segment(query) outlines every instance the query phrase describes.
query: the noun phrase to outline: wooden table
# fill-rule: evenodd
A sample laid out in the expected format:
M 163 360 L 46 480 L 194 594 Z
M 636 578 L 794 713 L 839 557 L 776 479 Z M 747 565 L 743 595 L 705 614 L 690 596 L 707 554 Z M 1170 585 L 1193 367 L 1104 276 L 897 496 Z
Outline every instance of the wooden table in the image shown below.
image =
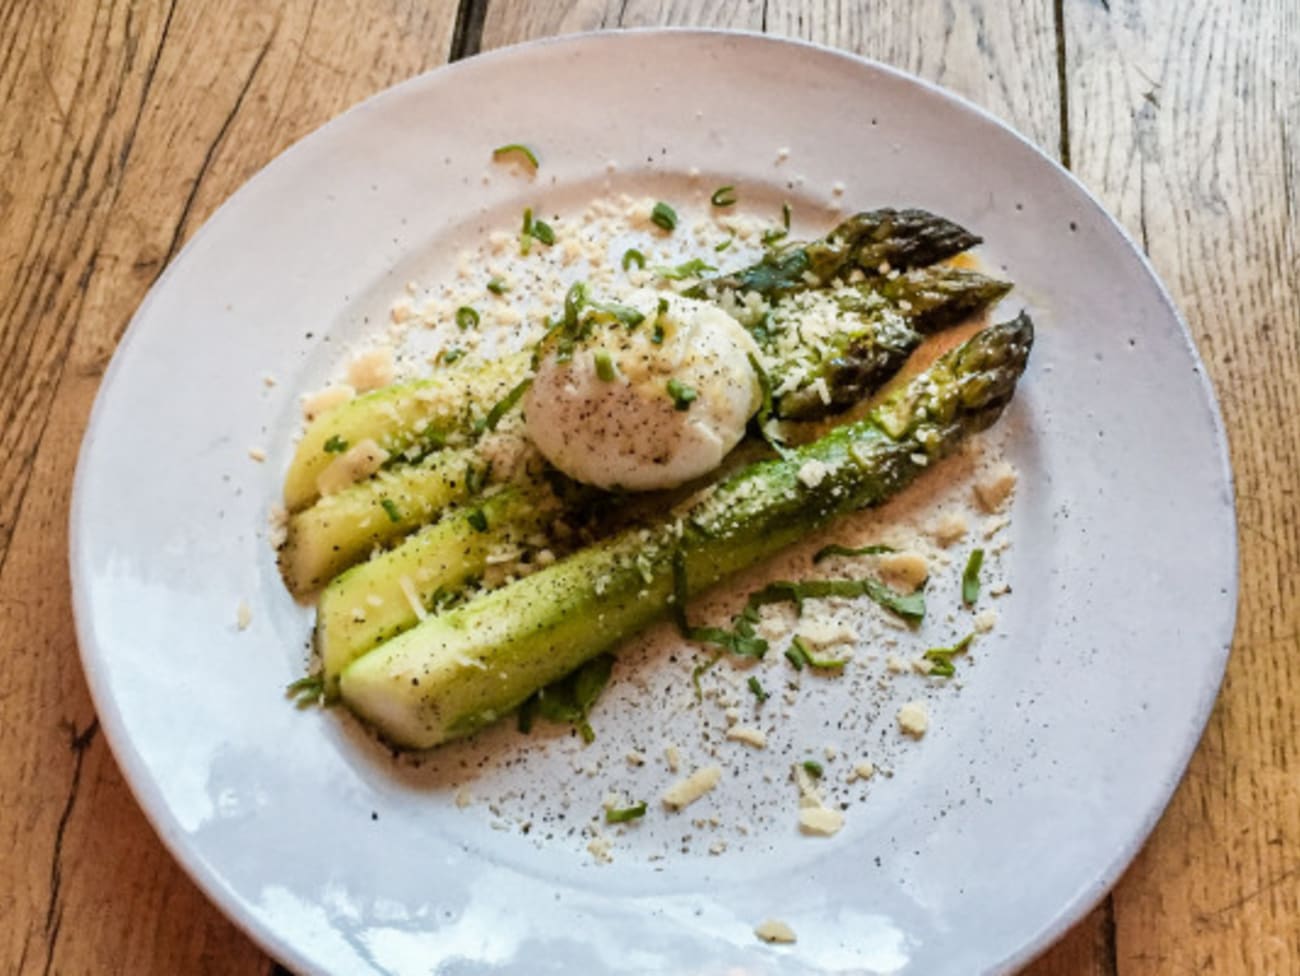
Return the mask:
M 359 99 L 411 75 L 476 52 L 545 35 L 606 27 L 687 24 L 742 28 L 811 39 L 880 59 L 957 90 L 999 115 L 1080 175 L 1141 243 L 1184 311 L 1220 396 L 1232 447 L 1241 545 L 1241 610 L 1224 690 L 1185 780 L 1151 840 L 1109 898 L 1028 971 L 1047 974 L 1300 973 L 1300 718 L 1300 424 L 1300 22 L 1294 1 L 986 0 L 732 0 L 579 0 L 420 2 L 412 0 L 220 0 L 135 4 L 122 0 L 11 0 L 0 5 L 0 579 L 0 971 L 23 973 L 267 973 L 279 969 L 211 907 L 163 849 L 132 799 L 99 731 L 76 656 L 66 568 L 68 499 L 78 444 L 101 376 L 132 312 L 179 248 L 219 203 L 279 151 Z

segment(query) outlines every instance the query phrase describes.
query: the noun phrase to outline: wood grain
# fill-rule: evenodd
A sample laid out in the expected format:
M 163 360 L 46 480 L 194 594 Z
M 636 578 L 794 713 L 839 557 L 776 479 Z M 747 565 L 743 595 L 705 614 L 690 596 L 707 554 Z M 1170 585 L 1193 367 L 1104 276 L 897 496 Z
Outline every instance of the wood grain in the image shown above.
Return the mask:
M 131 798 L 100 735 L 75 656 L 66 567 L 68 497 L 77 446 L 106 361 L 145 291 L 198 225 L 235 188 L 280 150 L 360 98 L 447 58 L 456 4 L 296 2 L 269 7 L 254 0 L 166 5 L 65 3 L 62 9 L 42 1 L 0 7 L 0 87 L 7 107 L 0 119 L 0 325 L 0 565 L 0 658 L 6 662 L 6 680 L 0 692 L 0 846 L 0 971 L 20 973 L 221 973 L 266 971 L 271 963 L 203 898 L 166 853 Z
M 1125 976 L 1187 972 L 1300 973 L 1300 716 L 1291 701 L 1300 689 L 1300 372 L 1299 232 L 1300 12 L 1290 0 L 1262 0 L 1248 7 L 1214 0 L 1158 5 L 1129 0 L 890 0 L 874 3 L 821 0 L 537 0 L 382 0 L 293 0 L 272 6 L 248 0 L 182 4 L 13 0 L 0 10 L 0 400 L 0 656 L 8 669 L 0 697 L 0 930 L 0 971 L 22 973 L 245 973 L 278 969 L 209 905 L 166 854 L 128 793 L 100 735 L 75 656 L 65 564 L 68 495 L 76 450 L 103 369 L 137 303 L 185 241 L 223 199 L 277 152 L 361 97 L 455 55 L 564 32 L 625 26 L 696 25 L 763 30 L 839 46 L 901 67 L 968 95 L 1072 166 L 1141 241 L 1182 307 L 1222 399 L 1237 479 L 1242 577 L 1242 611 L 1225 689 L 1188 776 L 1152 840 L 1112 896 L 1027 971 L 1032 976 Z
M 1300 518 L 1300 324 L 1297 140 L 1300 136 L 1300 9 L 1287 0 L 1245 6 L 1200 0 L 1168 6 L 1113 0 L 1108 4 L 1068 4 L 1066 25 L 1072 152 L 1078 171 L 1144 246 L 1184 313 L 1218 392 L 1229 435 L 1237 492 L 1241 582 L 1237 633 L 1221 697 L 1199 751 L 1159 828 L 1115 893 L 1118 966 L 1121 973 L 1300 973 L 1300 785 L 1298 770 L 1300 671 Z

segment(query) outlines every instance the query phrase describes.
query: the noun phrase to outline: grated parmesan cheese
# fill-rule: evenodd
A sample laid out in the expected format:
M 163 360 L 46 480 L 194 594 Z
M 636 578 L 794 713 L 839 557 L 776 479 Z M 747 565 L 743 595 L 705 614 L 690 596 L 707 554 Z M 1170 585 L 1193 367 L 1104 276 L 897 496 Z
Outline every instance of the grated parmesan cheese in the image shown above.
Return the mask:
M 697 770 L 687 777 L 674 783 L 663 795 L 663 803 L 671 809 L 680 810 L 694 802 L 716 787 L 721 778 L 722 771 L 720 766 L 712 765 Z
M 897 720 L 900 730 L 904 733 L 915 738 L 920 738 L 927 732 L 929 725 L 929 713 L 924 703 L 920 701 L 910 701 L 899 708 L 897 715 Z
M 796 942 L 796 934 L 788 924 L 780 920 L 774 919 L 768 919 L 758 925 L 754 930 L 755 935 L 762 941 L 777 944 L 792 944 Z

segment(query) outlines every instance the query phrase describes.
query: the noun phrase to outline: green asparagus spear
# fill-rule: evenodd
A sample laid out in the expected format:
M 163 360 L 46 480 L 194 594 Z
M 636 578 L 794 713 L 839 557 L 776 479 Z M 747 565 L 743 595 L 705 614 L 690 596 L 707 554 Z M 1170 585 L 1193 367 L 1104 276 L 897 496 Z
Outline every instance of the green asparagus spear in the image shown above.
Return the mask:
M 370 439 L 392 458 L 414 448 L 421 451 L 472 439 L 476 423 L 521 380 L 528 370 L 529 354 L 516 354 L 485 365 L 446 370 L 429 379 L 385 387 L 342 404 L 321 415 L 309 425 L 296 450 L 285 479 L 284 502 L 290 512 L 301 510 L 321 497 L 317 481 L 347 447 Z
M 699 501 L 645 529 L 633 529 L 585 549 L 547 569 L 433 617 L 353 662 L 341 674 L 342 701 L 397 746 L 423 749 L 470 733 L 520 705 L 533 692 L 635 633 L 666 612 L 673 594 L 673 561 L 685 564 L 690 595 L 772 554 L 839 515 L 879 503 L 894 495 L 932 462 L 951 452 L 966 435 L 992 425 L 1012 396 L 1032 344 L 1033 326 L 1025 316 L 981 331 L 880 404 L 866 419 L 841 427 L 784 458 L 756 463 L 725 479 Z
M 786 419 L 808 420 L 843 411 L 866 397 L 896 373 L 925 336 L 954 324 L 991 306 L 1010 290 L 1011 284 L 971 271 L 939 266 L 910 271 L 892 280 L 823 291 L 796 293 L 780 298 L 764 321 L 751 330 L 764 352 L 765 365 L 773 387 L 774 415 Z
M 326 698 L 337 697 L 338 675 L 352 660 L 418 623 L 430 612 L 438 612 L 443 601 L 457 599 L 468 582 L 483 576 L 493 558 L 537 554 L 526 548 L 530 537 L 556 516 L 557 497 L 544 482 L 505 486 L 472 509 L 454 509 L 392 550 L 340 574 L 322 591 L 318 605 L 315 641 L 323 665 Z M 474 520 L 481 529 L 469 521 L 476 510 L 482 518 Z
M 769 299 L 829 284 L 835 278 L 847 278 L 854 269 L 870 277 L 934 264 L 978 245 L 982 239 L 953 222 L 923 210 L 882 208 L 849 217 L 818 242 L 792 243 L 769 253 L 756 264 L 737 272 L 707 279 L 687 293 L 702 297 L 727 291 L 755 292 Z

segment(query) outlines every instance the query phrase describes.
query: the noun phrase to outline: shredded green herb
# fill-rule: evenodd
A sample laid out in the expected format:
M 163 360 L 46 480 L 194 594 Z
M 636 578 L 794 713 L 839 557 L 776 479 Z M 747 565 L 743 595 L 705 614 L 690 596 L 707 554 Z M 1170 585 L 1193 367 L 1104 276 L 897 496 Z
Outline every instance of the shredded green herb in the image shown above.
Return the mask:
M 603 322 L 616 321 L 633 329 L 645 320 L 645 315 L 637 309 L 629 306 L 614 302 L 600 302 L 588 301 L 585 321 Z
M 984 549 L 976 548 L 971 553 L 966 564 L 962 578 L 962 601 L 969 606 L 977 601 L 980 590 L 980 581 L 979 576 L 984 557 Z
M 824 773 L 824 768 L 819 762 L 809 759 L 802 762 L 802 768 L 811 776 L 815 778 L 821 778 Z
M 951 677 L 956 673 L 952 658 L 967 651 L 974 637 L 972 632 L 955 644 L 949 647 L 938 647 L 929 649 L 924 652 L 923 657 L 932 663 L 929 674 L 942 677 Z
M 810 664 L 805 651 L 803 641 L 795 639 L 783 654 L 797 671 L 801 671 L 805 664 Z
M 549 224 L 542 220 L 538 219 L 533 222 L 530 232 L 531 236 L 546 246 L 553 246 L 556 240 L 555 234 L 553 229 Z
M 708 661 L 696 666 L 692 671 L 691 678 L 697 701 L 701 701 L 703 697 L 700 681 L 700 677 L 714 666 L 723 657 L 723 652 L 719 651 L 711 657 Z
M 446 364 L 452 364 L 465 355 L 464 350 L 459 347 L 452 347 L 442 352 L 442 361 Z
M 761 394 L 761 403 L 755 418 L 760 435 L 782 458 L 788 454 L 788 448 L 784 443 L 772 430 L 774 408 L 771 379 L 755 355 L 750 353 L 748 359 L 759 383 Z
M 490 409 L 485 419 L 484 426 L 489 431 L 494 431 L 502 419 L 519 401 L 524 395 L 533 382 L 531 377 L 523 380 L 513 388 L 499 401 Z
M 321 674 L 311 674 L 298 679 L 287 685 L 285 691 L 286 695 L 292 699 L 296 707 L 303 708 L 319 703 L 324 691 L 324 680 Z
M 884 554 L 896 552 L 894 548 L 886 545 L 874 544 L 856 548 L 848 547 L 838 544 L 830 544 L 818 550 L 811 559 L 814 564 L 818 563 L 827 558 L 834 556 L 844 556 L 851 557 Z
M 694 258 L 673 267 L 658 266 L 653 269 L 656 275 L 667 280 L 681 280 L 698 278 L 707 273 L 717 271 L 716 267 L 708 264 L 699 258 Z
M 698 398 L 698 394 L 696 390 L 674 377 L 668 380 L 666 386 L 668 394 L 673 399 L 675 410 L 680 411 L 689 410 L 691 403 Z
M 390 498 L 383 498 L 381 501 L 381 506 L 391 522 L 396 523 L 401 522 L 402 516 L 395 502 Z
M 455 320 L 458 327 L 462 330 L 466 330 L 477 327 L 480 322 L 480 317 L 478 312 L 473 308 L 469 306 L 460 306 L 455 313 Z
M 631 265 L 635 264 L 640 269 L 645 269 L 646 261 L 644 254 L 640 251 L 634 248 L 629 248 L 624 253 L 621 260 L 621 265 L 624 271 L 630 270 Z
M 920 590 L 910 594 L 901 594 L 876 579 L 844 579 L 812 580 L 799 582 L 783 581 L 773 582 L 750 596 L 749 604 L 754 607 L 776 602 L 794 602 L 800 613 L 805 600 L 832 597 L 851 597 L 865 596 L 906 620 L 910 624 L 917 624 L 923 619 L 925 612 L 924 592 Z
M 498 147 L 493 150 L 493 159 L 498 160 L 514 154 L 521 155 L 534 170 L 539 168 L 539 159 L 531 148 L 521 143 L 513 143 Z
M 792 213 L 791 208 L 787 201 L 782 203 L 782 220 L 784 230 L 788 232 L 790 230 Z
M 324 443 L 323 448 L 326 453 L 340 453 L 346 451 L 348 447 L 348 442 L 336 434 L 328 438 Z
M 769 693 L 765 691 L 758 679 L 754 676 L 750 676 L 747 681 L 747 687 L 756 698 L 760 705 L 770 697 Z
M 469 525 L 476 531 L 482 533 L 488 531 L 488 521 L 485 513 L 479 508 L 473 508 L 467 514 L 466 519 Z
M 593 353 L 594 364 L 598 378 L 603 381 L 608 382 L 613 381 L 617 375 L 615 367 L 609 352 L 600 348 Z
M 551 722 L 574 724 L 586 744 L 594 741 L 595 735 L 588 721 L 590 711 L 608 683 L 613 665 L 613 655 L 601 654 L 585 663 L 569 674 L 539 691 L 520 707 L 519 723 L 521 732 L 530 732 L 534 715 L 539 714 Z
M 486 485 L 491 474 L 493 462 L 489 461 L 483 467 L 479 467 L 472 463 L 467 464 L 464 480 L 467 494 L 471 496 L 479 494 Z
M 642 801 L 632 806 L 624 808 L 614 808 L 605 810 L 605 819 L 607 823 L 625 823 L 645 816 L 647 809 L 646 802 Z
M 650 219 L 655 225 L 668 232 L 672 232 L 677 225 L 678 219 L 676 211 L 666 203 L 659 201 L 654 204 Z
M 498 296 L 503 295 L 509 291 L 509 287 L 503 279 L 497 276 L 493 276 L 488 282 L 486 286 L 489 291 Z
M 712 206 L 721 208 L 732 206 L 737 202 L 734 185 L 726 185 L 715 190 L 710 199 Z
M 732 619 L 732 630 L 715 627 L 693 627 L 689 625 L 686 614 L 686 605 L 689 595 L 685 555 L 679 549 L 672 556 L 673 592 L 671 603 L 672 618 L 684 638 L 697 642 L 713 644 L 735 655 L 762 658 L 768 649 L 767 641 L 756 635 L 755 627 L 759 619 L 757 609 L 748 606 Z M 693 680 L 698 691 L 698 675 L 693 675 Z M 715 661 L 708 663 L 710 668 Z
M 816 655 L 802 638 L 796 635 L 792 640 L 790 651 L 795 652 L 799 661 L 817 669 L 841 669 L 848 663 L 846 659 L 827 658 Z M 793 663 L 794 659 L 788 651 L 786 655 Z M 796 669 L 801 670 L 800 666 L 796 664 Z
M 714 246 L 715 252 L 722 252 L 727 250 L 734 242 L 734 237 L 729 237 L 728 239 Z
M 528 255 L 531 249 L 533 222 L 533 213 L 531 208 L 525 208 L 523 215 L 521 232 L 520 237 L 520 251 L 521 255 Z

